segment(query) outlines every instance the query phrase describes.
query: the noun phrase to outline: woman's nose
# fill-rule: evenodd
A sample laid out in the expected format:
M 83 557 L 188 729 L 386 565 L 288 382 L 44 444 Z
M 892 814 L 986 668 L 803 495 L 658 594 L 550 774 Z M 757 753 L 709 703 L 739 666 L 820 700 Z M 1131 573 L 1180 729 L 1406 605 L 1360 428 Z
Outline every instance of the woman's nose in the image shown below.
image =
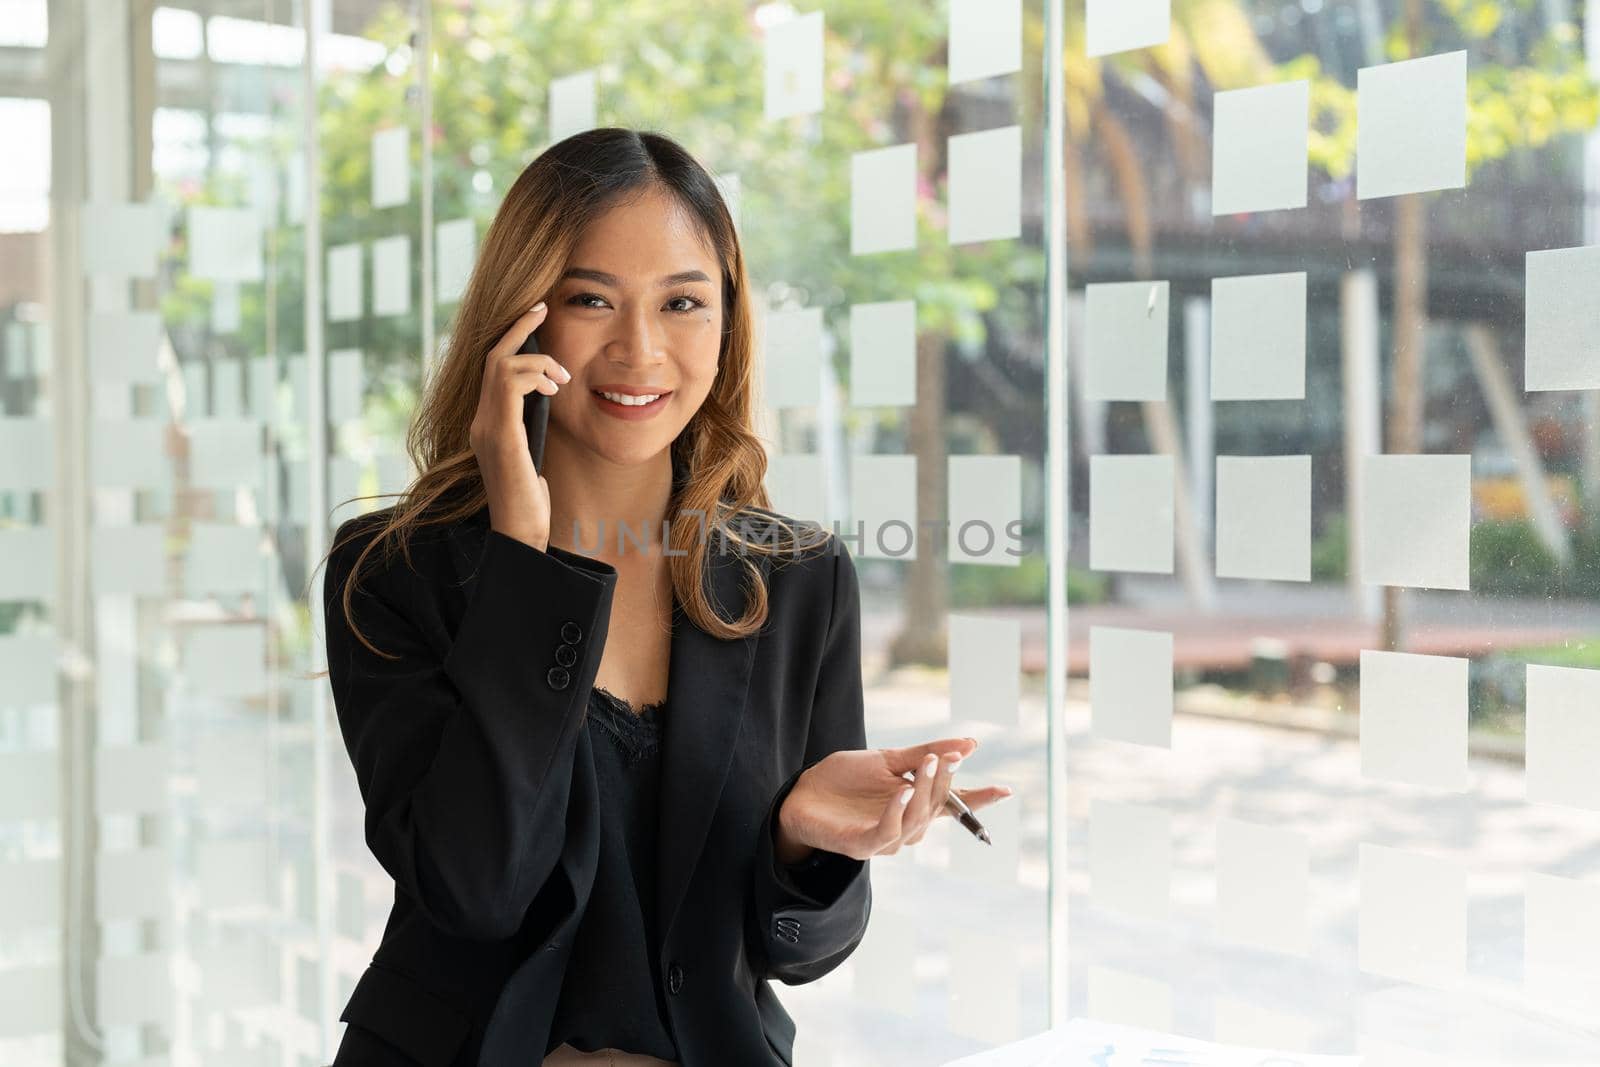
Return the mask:
M 658 348 L 660 340 L 647 311 L 641 310 L 621 318 L 617 332 L 610 341 L 608 354 L 615 362 L 649 362 L 659 358 Z

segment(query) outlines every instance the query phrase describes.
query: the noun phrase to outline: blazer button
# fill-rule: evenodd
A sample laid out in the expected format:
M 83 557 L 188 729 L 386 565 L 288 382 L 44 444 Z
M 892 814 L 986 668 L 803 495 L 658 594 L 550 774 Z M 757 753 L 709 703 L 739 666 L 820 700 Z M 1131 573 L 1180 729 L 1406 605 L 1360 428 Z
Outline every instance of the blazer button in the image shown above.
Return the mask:
M 575 648 L 569 644 L 560 644 L 555 651 L 555 661 L 562 667 L 571 667 L 576 663 L 578 656 Z
M 570 682 L 570 675 L 563 667 L 551 667 L 547 673 L 547 682 L 554 690 L 564 690 Z
M 679 993 L 682 987 L 684 977 L 682 968 L 675 962 L 668 967 L 668 988 L 670 993 L 675 995 Z
M 564 623 L 561 629 L 560 635 L 563 641 L 569 644 L 575 645 L 581 640 L 583 631 L 577 622 L 569 620 Z
M 800 929 L 800 923 L 798 919 L 790 917 L 776 917 L 774 921 L 774 935 L 778 938 L 794 944 L 798 944 Z

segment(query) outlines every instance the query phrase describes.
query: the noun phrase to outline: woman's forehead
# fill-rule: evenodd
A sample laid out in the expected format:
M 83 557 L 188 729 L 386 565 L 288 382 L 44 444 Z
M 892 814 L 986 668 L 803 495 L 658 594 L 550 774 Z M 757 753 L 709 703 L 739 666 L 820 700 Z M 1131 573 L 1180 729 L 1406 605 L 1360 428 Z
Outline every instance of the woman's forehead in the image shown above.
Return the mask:
M 605 210 L 584 228 L 575 246 L 569 266 L 619 274 L 668 275 L 699 268 L 714 278 L 721 270 L 710 238 L 697 215 L 672 194 L 653 186 L 637 195 L 627 197 Z

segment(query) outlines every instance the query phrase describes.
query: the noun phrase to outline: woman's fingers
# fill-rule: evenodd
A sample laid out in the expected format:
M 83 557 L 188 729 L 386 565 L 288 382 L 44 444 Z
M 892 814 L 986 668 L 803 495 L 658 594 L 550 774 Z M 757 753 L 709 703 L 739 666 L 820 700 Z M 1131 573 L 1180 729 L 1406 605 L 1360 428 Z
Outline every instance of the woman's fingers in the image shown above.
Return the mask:
M 910 782 L 890 797 L 881 815 L 877 831 L 877 840 L 879 844 L 875 854 L 892 854 L 898 850 L 898 842 L 901 836 L 901 829 L 904 824 L 904 810 L 914 790 Z
M 517 319 L 491 350 L 490 358 L 502 357 L 516 353 L 530 334 L 534 332 L 547 316 L 548 310 L 546 303 L 541 301 Z
M 962 760 L 962 753 L 957 750 L 945 753 L 939 760 L 936 774 L 931 784 L 929 804 L 920 828 L 916 830 L 907 840 L 906 844 L 916 844 L 921 841 L 928 827 L 941 816 L 951 814 L 945 802 L 952 786 L 953 777 Z

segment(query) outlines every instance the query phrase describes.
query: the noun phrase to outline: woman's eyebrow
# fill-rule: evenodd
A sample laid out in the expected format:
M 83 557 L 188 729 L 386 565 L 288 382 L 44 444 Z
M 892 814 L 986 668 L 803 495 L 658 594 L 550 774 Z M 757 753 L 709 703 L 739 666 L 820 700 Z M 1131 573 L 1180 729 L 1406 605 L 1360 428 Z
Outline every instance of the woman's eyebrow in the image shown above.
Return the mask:
M 588 268 L 574 267 L 566 270 L 562 276 L 562 280 L 571 279 L 587 280 L 613 287 L 620 287 L 620 280 L 613 274 Z M 658 287 L 669 287 L 692 282 L 709 282 L 710 278 L 701 270 L 688 270 L 665 276 L 658 281 Z

